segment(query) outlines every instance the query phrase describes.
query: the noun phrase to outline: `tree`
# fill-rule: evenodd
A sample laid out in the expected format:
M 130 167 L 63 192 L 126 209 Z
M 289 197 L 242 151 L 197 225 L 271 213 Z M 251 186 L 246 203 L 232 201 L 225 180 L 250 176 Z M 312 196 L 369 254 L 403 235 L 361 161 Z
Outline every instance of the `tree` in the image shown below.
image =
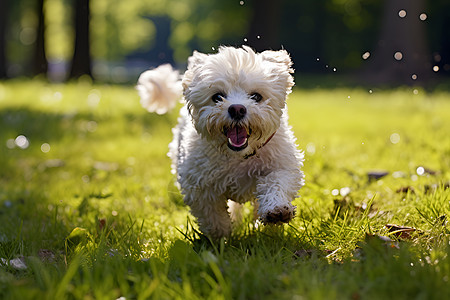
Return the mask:
M 427 16 L 424 11 L 425 9 L 425 0 L 385 0 L 381 31 L 379 40 L 375 50 L 363 73 L 364 81 L 376 84 L 413 84 L 419 81 L 423 82 L 429 79 L 432 75 L 432 70 L 427 46 L 425 22 Z
M 70 73 L 69 78 L 77 78 L 83 75 L 87 75 L 92 77 L 91 66 L 90 44 L 89 25 L 90 17 L 89 0 L 75 0 L 75 15 L 74 19 L 75 27 L 75 40 L 74 51 Z
M 6 51 L 5 53 L 6 45 L 6 24 L 7 12 L 6 14 L 7 8 L 7 0 L 0 0 L 0 79 L 2 79 L 7 78 L 6 65 Z
M 278 50 L 281 47 L 280 42 L 280 19 L 283 6 L 282 0 L 260 0 L 258 1 L 253 1 L 252 6 L 252 14 L 249 31 L 248 44 L 253 47 L 258 51 L 270 49 Z
M 45 50 L 45 25 L 44 4 L 44 0 L 38 0 L 37 7 L 38 19 L 38 23 L 36 40 L 34 52 L 33 67 L 33 74 L 36 75 L 43 74 L 47 74 L 48 68 L 48 63 Z

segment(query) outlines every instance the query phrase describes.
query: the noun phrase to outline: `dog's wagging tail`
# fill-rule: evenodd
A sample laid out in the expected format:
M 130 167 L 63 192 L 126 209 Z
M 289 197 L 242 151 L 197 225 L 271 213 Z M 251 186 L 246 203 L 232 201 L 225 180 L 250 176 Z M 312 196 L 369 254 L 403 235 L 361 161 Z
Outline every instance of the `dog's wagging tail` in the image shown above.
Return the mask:
M 183 103 L 168 154 L 172 161 L 172 171 L 177 177 L 177 181 L 185 202 L 197 220 L 201 231 L 214 239 L 230 236 L 234 225 L 239 222 L 236 203 L 253 202 L 259 219 L 265 224 L 280 224 L 289 222 L 295 215 L 296 207 L 292 204 L 304 182 L 302 168 L 305 155 L 296 147 L 296 139 L 288 123 L 286 100 L 294 85 L 292 61 L 286 50 L 257 52 L 246 46 L 241 48 L 220 47 L 217 53 L 206 54 L 195 51 L 189 59 L 187 69 L 182 76 L 168 64 L 141 73 L 137 84 L 141 105 L 150 112 L 162 114 L 174 108 L 179 100 Z

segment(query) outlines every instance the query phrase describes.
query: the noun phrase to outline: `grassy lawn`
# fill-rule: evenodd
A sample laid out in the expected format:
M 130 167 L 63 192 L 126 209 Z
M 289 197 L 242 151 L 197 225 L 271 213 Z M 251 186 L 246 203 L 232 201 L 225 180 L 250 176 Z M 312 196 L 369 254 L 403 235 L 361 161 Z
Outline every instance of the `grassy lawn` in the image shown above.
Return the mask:
M 166 153 L 177 112 L 162 116 L 149 114 L 140 107 L 137 94 L 132 87 L 95 85 L 84 83 L 61 85 L 30 81 L 9 81 L 0 84 L 0 299 L 204 299 L 450 299 L 450 128 L 450 93 L 409 88 L 391 90 L 341 89 L 296 89 L 289 99 L 289 115 L 300 148 L 305 150 L 306 183 L 295 202 L 298 216 L 289 225 L 264 227 L 252 222 L 251 206 L 245 206 L 245 219 L 230 239 L 213 245 L 200 234 L 174 183 Z

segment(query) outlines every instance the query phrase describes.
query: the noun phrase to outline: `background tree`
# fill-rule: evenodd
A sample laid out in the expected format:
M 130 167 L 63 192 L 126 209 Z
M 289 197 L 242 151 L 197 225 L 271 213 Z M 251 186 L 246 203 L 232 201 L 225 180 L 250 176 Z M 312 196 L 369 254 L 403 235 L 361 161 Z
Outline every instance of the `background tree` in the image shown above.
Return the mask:
M 48 69 L 48 63 L 46 55 L 45 46 L 45 25 L 44 4 L 44 0 L 37 0 L 37 7 L 38 23 L 36 33 L 36 39 L 34 53 L 33 62 L 32 60 L 33 68 L 33 75 L 45 74 L 46 76 Z
M 419 81 L 428 75 L 418 69 L 403 71 L 406 75 L 398 73 L 407 66 L 423 66 L 426 60 L 425 72 L 432 72 L 432 66 L 439 66 L 439 75 L 445 72 L 450 73 L 450 35 L 448 28 L 450 5 L 449 0 L 392 0 L 385 3 L 378 0 L 283 0 L 279 1 L 259 0 L 230 1 L 216 0 L 154 0 L 150 1 L 132 0 L 45 0 L 45 31 L 43 24 L 43 14 L 36 11 L 36 2 L 42 7 L 43 0 L 0 0 L 0 6 L 8 2 L 8 8 L 0 8 L 0 25 L 8 20 L 6 44 L 1 49 L 7 49 L 6 57 L 9 77 L 45 72 L 45 57 L 52 64 L 51 79 L 60 80 L 70 77 L 75 78 L 84 74 L 97 76 L 102 80 L 134 81 L 143 69 L 165 62 L 174 62 L 182 69 L 188 56 L 195 50 L 211 53 L 216 51 L 219 45 L 239 46 L 246 43 L 258 50 L 286 48 L 295 63 L 294 67 L 299 74 L 332 72 L 336 68 L 338 74 L 355 72 L 365 67 L 368 73 L 367 80 L 377 81 L 387 79 L 395 85 L 398 78 L 411 81 L 411 72 L 415 72 Z M 383 48 L 378 41 L 385 40 L 387 44 L 396 44 L 405 48 L 394 50 L 403 53 L 403 59 L 398 61 L 393 58 L 392 49 Z M 421 7 L 428 18 L 422 22 L 413 8 Z M 390 12 L 393 19 L 384 18 L 383 9 Z M 367 62 L 361 57 L 366 51 L 371 54 Z M 406 17 L 401 18 L 397 13 L 402 9 L 406 11 Z M 422 62 L 408 60 L 418 54 Z M 399 3 L 405 3 L 402 8 L 392 6 Z M 420 49 L 411 55 L 408 49 Z
M 364 79 L 370 83 L 381 84 L 411 84 L 421 81 L 427 81 L 432 75 L 431 56 L 429 52 L 426 34 L 426 20 L 428 16 L 425 12 L 425 0 L 385 0 L 381 26 L 381 31 L 379 39 L 374 52 L 364 72 Z
M 90 13 L 89 0 L 74 0 L 74 9 L 75 13 L 74 17 L 75 29 L 75 35 L 74 52 L 70 71 L 69 78 L 77 78 L 83 75 L 87 75 L 92 77 L 91 65 L 90 42 L 90 29 L 89 31 Z
M 251 22 L 249 23 L 248 44 L 258 51 L 270 49 L 276 50 L 280 49 L 281 41 L 280 28 L 281 23 L 280 21 L 284 4 L 284 0 L 279 0 L 275 1 L 271 0 L 255 0 L 250 3 L 251 7 Z
M 2 79 L 7 78 L 6 65 L 6 32 L 7 4 L 7 0 L 0 0 L 0 79 Z

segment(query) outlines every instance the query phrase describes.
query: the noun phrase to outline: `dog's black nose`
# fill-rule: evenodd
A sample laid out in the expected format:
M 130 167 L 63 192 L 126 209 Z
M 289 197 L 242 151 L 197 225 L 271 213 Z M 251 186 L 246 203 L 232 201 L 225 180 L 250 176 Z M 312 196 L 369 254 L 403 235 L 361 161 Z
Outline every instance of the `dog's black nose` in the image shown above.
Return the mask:
M 246 116 L 247 111 L 245 106 L 240 104 L 233 104 L 228 108 L 228 112 L 231 118 L 235 120 L 240 120 Z

